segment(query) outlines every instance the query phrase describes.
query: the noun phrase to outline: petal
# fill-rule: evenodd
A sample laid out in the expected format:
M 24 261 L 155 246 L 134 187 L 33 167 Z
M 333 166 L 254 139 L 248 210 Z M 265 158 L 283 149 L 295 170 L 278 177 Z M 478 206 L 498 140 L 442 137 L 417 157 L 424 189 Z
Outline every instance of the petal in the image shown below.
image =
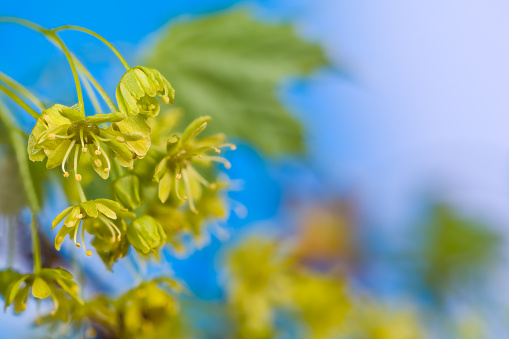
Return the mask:
M 75 205 L 69 214 L 66 218 L 64 222 L 64 224 L 67 228 L 71 228 L 75 226 L 80 219 L 79 220 L 78 216 L 80 213 L 80 207 Z
M 169 196 L 171 191 L 172 175 L 171 177 L 170 171 L 166 171 L 159 183 L 158 196 L 161 202 L 165 203 Z
M 93 200 L 89 200 L 80 204 L 80 205 L 84 210 L 86 214 L 90 217 L 94 218 L 98 216 L 98 210 L 96 206 L 96 204 Z
M 156 84 L 155 84 L 153 80 L 151 80 L 143 70 L 138 67 L 134 67 L 134 72 L 141 87 L 146 95 L 148 95 L 152 97 L 156 96 L 157 92 Z
M 50 155 L 46 164 L 46 168 L 51 169 L 61 165 L 64 159 L 66 153 L 68 149 L 71 144 L 71 140 L 67 139 L 63 139 L 58 146 Z
M 32 289 L 32 294 L 35 298 L 42 299 L 46 298 L 51 295 L 51 290 L 47 283 L 41 278 L 40 277 L 36 277 L 33 284 Z
M 75 206 L 71 206 L 65 209 L 54 218 L 51 229 L 52 230 L 66 217 Z
M 90 116 L 85 119 L 86 122 L 92 123 L 98 125 L 109 122 L 118 122 L 122 120 L 126 117 L 125 113 L 119 112 L 115 112 L 113 113 L 101 114 L 97 114 Z
M 60 109 L 60 115 L 65 118 L 66 118 L 72 123 L 78 122 L 84 120 L 86 115 L 82 112 L 78 110 L 64 106 L 63 105 Z
M 107 217 L 111 219 L 117 219 L 117 214 L 111 209 L 104 205 L 100 203 L 96 203 L 97 209 L 100 212 Z
M 202 132 L 205 128 L 207 124 L 211 119 L 210 116 L 203 116 L 205 117 L 200 117 L 196 119 L 188 125 L 188 126 L 184 132 L 181 139 L 181 142 L 184 143 L 192 139 Z
M 89 144 L 88 147 L 90 148 L 88 153 L 89 153 L 90 160 L 92 164 L 92 166 L 96 173 L 100 175 L 102 178 L 106 180 L 109 176 L 109 171 L 105 171 L 106 166 L 107 168 L 107 163 L 106 159 L 105 154 L 101 152 L 100 156 L 95 153 L 98 149 L 96 145 L 97 144 Z

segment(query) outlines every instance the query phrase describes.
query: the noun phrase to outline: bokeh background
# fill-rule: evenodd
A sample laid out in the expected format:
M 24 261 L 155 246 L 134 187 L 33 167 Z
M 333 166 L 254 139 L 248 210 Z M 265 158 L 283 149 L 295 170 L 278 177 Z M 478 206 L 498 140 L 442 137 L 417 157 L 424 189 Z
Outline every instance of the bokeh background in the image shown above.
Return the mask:
M 207 113 L 217 120 L 217 129 L 226 128 L 240 148 L 228 154 L 233 166 L 227 173 L 238 188 L 229 195 L 234 213 L 198 246 L 181 255 L 165 249 L 162 263 L 152 263 L 143 269 L 147 278 L 162 273 L 172 274 L 186 283 L 195 298 L 187 301 L 196 327 L 203 329 L 203 338 L 223 338 L 223 322 L 210 320 L 209 308 L 219 305 L 228 295 L 224 265 L 228 250 L 256 238 L 277 239 L 297 248 L 302 260 L 323 271 L 345 276 L 353 290 L 370 296 L 364 304 L 368 313 L 373 303 L 402 315 L 385 323 L 395 327 L 419 326 L 423 338 L 506 338 L 509 328 L 506 238 L 509 221 L 509 104 L 507 92 L 509 75 L 509 4 L 504 1 L 395 1 L 275 0 L 245 2 L 212 0 L 151 2 L 91 0 L 83 3 L 58 1 L 2 1 L 0 15 L 26 18 L 50 27 L 71 23 L 89 28 L 109 39 L 129 60 L 157 65 L 176 89 L 176 106 L 181 94 L 184 106 L 212 112 L 193 112 L 194 116 Z M 292 46 L 267 63 L 251 64 L 228 57 L 240 46 L 228 44 L 203 50 L 185 50 L 166 34 L 169 28 L 217 16 L 225 17 L 241 10 L 248 19 L 267 25 L 290 27 L 304 46 Z M 72 81 L 62 55 L 41 37 L 21 27 L 0 26 L 0 69 L 43 96 L 67 104 L 74 104 Z M 106 87 L 113 89 L 124 70 L 113 54 L 92 39 L 79 33 L 67 32 L 61 35 Z M 110 275 L 100 261 L 75 259 L 70 251 L 65 254 L 95 278 L 101 291 L 118 295 L 136 282 L 127 266 L 118 264 Z M 243 85 L 245 76 L 246 93 L 253 88 L 253 99 L 234 116 L 236 107 L 229 103 L 223 115 L 218 110 L 222 96 L 212 103 L 200 95 L 200 83 Z M 0 316 L 1 337 L 32 337 L 36 330 L 30 326 L 36 311 L 16 317 L 9 311 Z M 182 59 L 194 59 L 219 70 L 209 78 L 197 76 L 190 83 Z M 261 56 L 285 45 L 264 46 L 261 41 L 254 41 L 247 32 L 242 46 Z M 376 330 L 364 338 L 412 338 L 403 331 Z M 66 202 L 55 193 L 45 210 L 48 219 Z M 272 100 L 272 93 L 281 107 L 267 107 L 268 114 L 257 116 L 267 103 L 256 99 Z M 233 123 L 251 118 L 252 124 L 243 129 Z M 300 335 L 283 329 L 279 337 L 292 338 Z M 233 89 L 226 86 L 224 101 L 230 103 Z M 206 29 L 193 39 L 208 41 Z M 179 92 L 179 82 L 186 82 L 184 93 Z M 302 144 L 294 140 L 302 132 Z

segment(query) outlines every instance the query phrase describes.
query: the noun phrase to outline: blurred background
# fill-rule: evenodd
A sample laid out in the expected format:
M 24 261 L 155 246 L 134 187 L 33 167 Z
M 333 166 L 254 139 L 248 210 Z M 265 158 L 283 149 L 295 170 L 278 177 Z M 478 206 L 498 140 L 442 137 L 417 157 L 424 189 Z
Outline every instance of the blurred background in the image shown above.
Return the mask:
M 175 105 L 184 109 L 186 122 L 199 115 L 212 115 L 211 129 L 224 132 L 240 147 L 227 155 L 233 168 L 225 172 L 235 189 L 229 194 L 231 213 L 230 218 L 210 227 L 210 234 L 181 254 L 166 248 L 161 263 L 152 262 L 142 269 L 146 278 L 166 273 L 181 279 L 192 293 L 181 301 L 187 324 L 195 330 L 195 338 L 375 338 L 386 339 L 439 338 L 507 338 L 509 327 L 509 299 L 504 291 L 509 281 L 505 248 L 509 218 L 509 97 L 506 92 L 509 75 L 509 3 L 502 1 L 393 1 L 277 0 L 255 1 L 204 0 L 143 3 L 134 1 L 112 2 L 91 0 L 84 3 L 5 1 L 0 5 L 0 15 L 25 18 L 49 27 L 70 24 L 87 27 L 109 39 L 131 63 L 158 68 L 176 90 Z M 45 99 L 72 106 L 76 100 L 71 77 L 62 54 L 40 36 L 19 26 L 0 26 L 0 68 Z M 76 32 L 63 32 L 62 37 L 111 94 L 124 70 L 111 52 L 91 38 Z M 100 261 L 74 258 L 70 250 L 64 254 L 93 277 L 102 292 L 117 295 L 137 283 L 127 266 L 119 262 L 110 274 Z M 10 310 L 0 316 L 0 338 L 15 329 L 20 339 L 41 334 L 31 326 L 36 310 L 15 317 Z M 49 220 L 66 202 L 56 193 L 44 209 L 48 225 L 40 225 L 51 236 Z M 9 198 L 8 160 L 0 160 L 3 202 Z M 19 119 L 29 131 L 32 121 Z M 9 205 L 1 206 L 3 215 L 9 214 Z

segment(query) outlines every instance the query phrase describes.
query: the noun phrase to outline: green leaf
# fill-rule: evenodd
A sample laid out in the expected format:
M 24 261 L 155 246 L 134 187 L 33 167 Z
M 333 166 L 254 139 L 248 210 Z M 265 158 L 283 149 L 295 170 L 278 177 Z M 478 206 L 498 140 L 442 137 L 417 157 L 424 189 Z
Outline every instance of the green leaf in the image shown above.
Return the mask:
M 196 117 L 209 114 L 213 119 L 213 123 L 207 129 L 207 133 L 224 132 L 229 136 L 244 138 L 267 153 L 303 152 L 303 131 L 301 125 L 281 103 L 277 95 L 282 80 L 290 76 L 303 76 L 327 64 L 323 49 L 316 44 L 305 41 L 297 35 L 294 28 L 287 24 L 269 24 L 256 21 L 245 11 L 234 10 L 215 15 L 187 21 L 182 20 L 173 24 L 164 32 L 147 58 L 146 64 L 157 69 L 176 87 L 176 105 L 184 109 L 185 114 L 180 125 L 185 126 Z
M 42 279 L 40 277 L 36 277 L 34 281 L 32 289 L 32 293 L 35 298 L 42 299 L 46 298 L 51 295 L 51 290 L 47 283 Z

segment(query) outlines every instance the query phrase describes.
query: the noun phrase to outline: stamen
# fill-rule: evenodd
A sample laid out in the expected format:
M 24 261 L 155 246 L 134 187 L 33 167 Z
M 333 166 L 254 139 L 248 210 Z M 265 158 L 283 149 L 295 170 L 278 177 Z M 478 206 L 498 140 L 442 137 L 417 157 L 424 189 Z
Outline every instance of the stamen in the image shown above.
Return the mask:
M 75 140 L 72 140 L 70 145 L 67 150 L 63 160 L 62 163 L 62 170 L 64 173 L 64 177 L 68 177 L 69 175 L 69 174 L 65 169 L 65 165 L 68 157 L 75 143 Z
M 81 176 L 82 175 L 78 174 L 77 164 L 78 165 L 79 146 L 80 145 L 76 145 L 75 153 L 74 158 L 74 166 L 75 178 L 77 182 L 81 181 Z
M 187 196 L 189 199 L 189 204 L 191 211 L 192 211 L 196 214 L 198 214 L 198 212 L 195 207 L 189 180 L 187 173 L 187 170 L 183 169 L 182 172 L 182 176 L 184 180 L 184 186 Z
M 185 199 L 180 196 L 179 189 L 179 182 L 176 176 L 174 180 L 174 185 L 176 193 L 177 198 L 180 200 L 185 200 L 188 198 L 185 198 Z
M 231 150 L 236 150 L 237 148 L 237 146 L 231 143 L 225 143 L 218 146 L 221 147 L 230 147 Z
M 199 158 L 203 158 L 203 155 L 201 154 L 200 153 Z
M 95 150 L 94 154 L 95 152 L 95 155 L 101 155 L 102 154 L 100 150 Z
M 169 97 L 165 95 L 164 94 L 161 98 L 164 103 L 167 104 L 170 102 Z
M 51 310 L 51 315 L 54 315 L 54 310 L 57 310 L 59 305 L 58 299 L 57 298 L 53 292 L 51 295 L 54 305 L 54 309 L 52 312 Z
M 219 148 L 216 147 L 215 149 L 214 147 L 214 151 L 218 154 L 221 152 Z
M 54 133 L 48 133 L 47 138 L 47 139 L 52 140 L 54 140 L 56 138 L 56 134 Z
M 148 108 L 151 110 L 155 109 L 157 107 L 153 104 L 151 104 Z
M 96 159 L 95 158 L 94 163 L 96 167 L 101 167 L 102 165 L 102 161 L 100 159 Z
M 123 137 L 119 136 L 117 136 L 116 138 L 116 142 L 117 141 L 120 143 L 124 143 L 125 141 L 125 139 Z
M 85 147 L 83 147 L 82 150 L 83 153 L 87 153 L 88 149 Z
M 107 225 L 109 229 L 112 234 L 112 242 L 116 241 L 115 240 L 115 238 L 119 241 L 121 240 L 121 233 L 117 226 L 112 222 L 106 218 L 100 216 L 100 219 Z M 115 235 L 115 231 L 119 232 L 118 233 L 118 235 L 116 238 Z
M 179 173 L 176 174 L 176 179 L 179 180 L 181 179 L 182 175 Z
M 231 168 L 231 164 L 229 161 L 222 157 L 216 156 L 204 156 L 202 159 L 206 161 L 212 161 L 222 163 L 225 167 L 227 169 Z
M 82 147 L 83 148 L 85 148 L 84 140 L 83 136 L 84 132 L 83 134 L 83 130 L 84 129 L 80 128 L 79 135 L 80 135 L 80 139 Z
M 190 173 L 191 174 L 196 177 L 196 179 L 200 182 L 205 186 L 209 186 L 210 188 L 210 183 L 197 172 L 192 166 L 188 166 L 187 169 Z
M 85 238 L 85 229 L 84 224 L 82 227 L 81 236 L 83 247 L 84 250 L 87 256 L 91 256 L 92 255 L 92 251 L 86 249 Z
M 77 240 L 76 240 L 79 227 L 81 223 L 78 223 L 78 224 L 75 229 L 74 238 L 74 242 L 77 247 L 81 247 L 81 244 L 77 243 Z

